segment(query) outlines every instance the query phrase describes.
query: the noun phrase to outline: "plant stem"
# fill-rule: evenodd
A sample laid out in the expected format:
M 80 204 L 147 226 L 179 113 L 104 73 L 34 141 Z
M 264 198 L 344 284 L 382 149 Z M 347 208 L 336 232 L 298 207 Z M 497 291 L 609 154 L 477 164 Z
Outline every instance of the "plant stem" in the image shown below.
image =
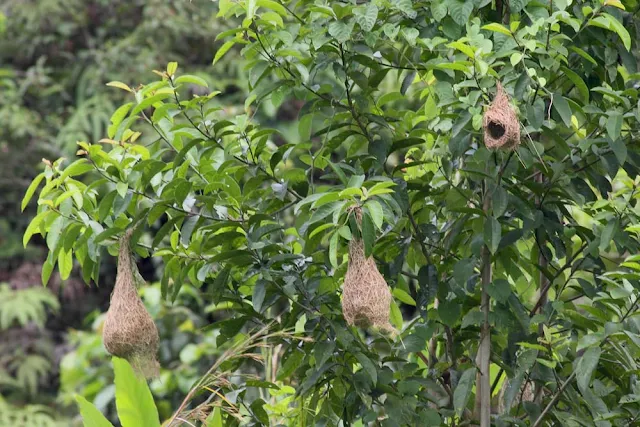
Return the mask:
M 567 387 L 576 376 L 576 371 L 574 371 L 561 386 L 560 388 L 549 403 L 547 405 L 533 425 L 532 427 L 539 427 L 547 413 L 554 407 L 557 401 Z
M 490 309 L 490 297 L 488 293 L 488 287 L 492 279 L 492 273 L 491 254 L 486 243 L 482 250 L 481 280 L 482 284 L 481 309 L 483 316 L 483 323 L 481 327 L 481 333 L 479 346 L 476 361 L 479 371 L 477 376 L 475 413 L 480 419 L 480 427 L 490 427 L 491 401 L 490 364 L 490 354 L 491 350 L 489 317 Z M 485 194 L 483 204 L 483 210 L 488 218 L 490 214 L 491 206 L 491 199 L 488 179 L 485 182 Z

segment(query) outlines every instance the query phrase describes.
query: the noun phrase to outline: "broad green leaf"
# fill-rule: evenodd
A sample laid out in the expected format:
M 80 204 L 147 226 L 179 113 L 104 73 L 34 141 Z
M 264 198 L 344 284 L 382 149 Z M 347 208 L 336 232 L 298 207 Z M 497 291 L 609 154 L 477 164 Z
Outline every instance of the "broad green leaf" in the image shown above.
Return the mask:
M 564 66 L 561 68 L 565 76 L 569 78 L 579 92 L 583 102 L 586 104 L 589 102 L 589 89 L 581 77 L 576 73 L 568 68 Z
M 501 303 L 507 302 L 511 294 L 511 287 L 508 281 L 504 279 L 496 279 L 488 286 L 488 292 L 491 297 L 497 301 Z
M 181 75 L 175 79 L 175 84 L 181 84 L 185 83 L 194 84 L 199 86 L 208 87 L 208 83 L 203 79 L 200 77 L 193 75 Z
M 222 415 L 222 411 L 220 407 L 216 406 L 215 406 L 212 413 L 209 416 L 206 421 L 206 427 L 224 427 L 223 422 Z
M 142 111 L 156 103 L 160 102 L 165 99 L 174 95 L 167 93 L 159 93 L 143 100 L 137 105 L 133 109 L 130 114 L 131 117 L 135 116 Z
M 571 127 L 571 122 L 572 112 L 570 107 L 568 103 L 564 97 L 560 93 L 555 93 L 553 97 L 553 106 L 560 116 L 562 120 L 567 127 Z
M 79 395 L 75 395 L 75 399 L 77 403 L 79 408 L 80 414 L 83 420 L 83 427 L 114 427 L 107 419 L 94 405 L 89 402 L 83 397 Z
M 621 113 L 617 112 L 610 112 L 607 119 L 606 126 L 607 132 L 609 136 L 612 140 L 616 140 L 620 137 L 621 129 L 622 129 L 623 117 Z
M 338 263 L 337 255 L 338 241 L 340 235 L 338 233 L 334 233 L 330 240 L 329 251 L 329 257 L 331 265 L 335 268 L 337 268 L 339 264 Z
M 617 33 L 627 51 L 631 51 L 631 37 L 628 31 L 625 27 L 622 22 L 621 22 L 615 17 L 607 13 L 603 13 L 602 16 L 607 19 L 608 19 L 609 23 L 609 29 Z
M 266 294 L 266 282 L 263 280 L 259 280 L 254 287 L 252 297 L 252 301 L 254 310 L 259 313 L 262 311 L 262 305 L 264 301 Z
M 461 415 L 464 411 L 466 407 L 473 388 L 475 382 L 476 372 L 476 368 L 468 368 L 462 375 L 454 391 L 453 398 L 453 405 L 455 410 L 458 415 Z
M 111 123 L 107 130 L 108 138 L 113 139 L 114 138 L 120 125 L 125 118 L 127 114 L 134 104 L 133 101 L 129 103 L 125 104 L 118 108 L 112 115 L 110 119 Z
M 367 356 L 362 353 L 356 353 L 355 356 L 358 361 L 362 367 L 362 369 L 366 372 L 370 379 L 373 386 L 377 385 L 377 367 Z
M 178 66 L 178 63 L 176 62 L 169 62 L 167 65 L 166 71 L 168 76 L 173 76 L 177 70 Z
M 286 8 L 279 3 L 275 1 L 271 0 L 257 0 L 256 3 L 257 6 L 265 8 L 273 11 L 284 17 L 288 15 Z
M 73 264 L 72 252 L 70 251 L 60 250 L 58 258 L 58 264 L 59 268 L 60 276 L 62 280 L 67 280 L 69 277 L 72 270 Z
M 375 226 L 380 230 L 382 229 L 383 221 L 384 220 L 382 207 L 378 201 L 374 200 L 368 200 L 365 205 L 365 207 L 371 216 L 372 219 Z
M 45 177 L 44 171 L 35 177 L 27 189 L 21 203 L 21 211 L 25 211 L 24 210 L 31 199 L 37 188 L 41 182 Z
M 402 314 L 395 300 L 396 299 L 392 299 L 390 305 L 390 321 L 395 328 L 400 329 L 403 327 L 403 323 L 404 323 L 403 319 Z
M 391 0 L 391 5 L 398 10 L 405 14 L 408 18 L 413 19 L 417 16 L 417 12 L 413 8 L 413 2 L 410 0 Z
M 489 23 L 491 24 L 484 25 L 481 29 L 500 33 L 504 34 L 508 36 L 512 36 L 510 30 L 506 28 L 502 25 L 498 23 Z
M 503 215 L 507 208 L 508 204 L 508 195 L 506 191 L 502 187 L 498 186 L 495 190 L 492 196 L 492 204 L 493 214 L 496 219 Z
M 600 237 L 600 241 L 599 248 L 602 252 L 608 249 L 615 234 L 617 229 L 617 219 L 613 218 L 615 219 L 610 220 L 604 228 Z
M 373 2 L 369 2 L 366 6 L 360 6 L 354 9 L 354 13 L 356 17 L 356 21 L 363 31 L 371 31 L 373 28 L 376 22 L 378 14 L 378 8 Z
M 469 19 L 474 7 L 473 1 L 467 0 L 448 0 L 447 2 L 450 16 L 458 25 L 463 26 L 466 24 Z
M 160 427 L 158 412 L 149 388 L 145 379 L 136 374 L 130 364 L 125 360 L 114 356 L 112 359 L 115 375 L 115 383 L 116 391 L 115 395 L 117 411 L 122 427 Z
M 212 65 L 214 65 L 226 54 L 228 50 L 236 44 L 235 38 L 234 40 L 230 40 L 224 43 L 217 51 L 214 57 Z
M 576 368 L 576 379 L 578 387 L 583 394 L 589 387 L 593 373 L 598 364 L 600 357 L 602 351 L 600 347 L 592 347 L 587 349 L 583 355 L 578 361 Z
M 484 241 L 487 246 L 492 254 L 495 254 L 498 248 L 501 238 L 501 226 L 498 220 L 492 216 L 486 219 L 484 229 Z
M 365 211 L 362 216 L 362 231 L 363 239 L 365 250 L 365 256 L 367 257 L 371 256 L 371 255 L 375 241 L 375 231 L 374 226 L 370 215 Z
M 399 288 L 395 288 L 393 291 L 393 296 L 397 299 L 405 304 L 413 306 L 416 306 L 416 301 L 405 291 Z
M 341 21 L 334 21 L 329 24 L 328 28 L 328 32 L 331 36 L 335 38 L 338 43 L 344 43 L 350 39 L 354 26 L 353 22 L 348 23 Z
M 106 84 L 108 86 L 118 88 L 125 90 L 129 92 L 133 92 L 133 91 L 129 86 L 124 83 L 117 81 L 113 81 Z

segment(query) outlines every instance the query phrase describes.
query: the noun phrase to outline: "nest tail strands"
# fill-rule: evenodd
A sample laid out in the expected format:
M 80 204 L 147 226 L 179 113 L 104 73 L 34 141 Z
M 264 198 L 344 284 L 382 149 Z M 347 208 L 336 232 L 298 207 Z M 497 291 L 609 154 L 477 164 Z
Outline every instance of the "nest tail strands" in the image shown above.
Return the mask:
M 485 112 L 483 118 L 484 142 L 486 147 L 490 149 L 497 148 L 514 149 L 520 144 L 520 124 L 518 120 L 516 111 L 499 81 L 496 86 L 496 94 L 493 101 L 489 107 Z
M 344 282 L 342 306 L 343 314 L 348 324 L 365 328 L 373 326 L 392 333 L 394 329 L 389 322 L 391 295 L 389 288 L 385 280 L 378 270 L 373 257 L 365 257 L 364 241 L 354 238 L 349 245 L 349 262 Z M 356 212 L 356 217 L 359 221 L 361 212 Z
M 130 229 L 121 240 L 120 245 L 115 286 L 112 294 L 103 329 L 103 338 L 104 346 L 110 354 L 126 359 L 132 366 L 136 372 L 148 378 L 158 375 L 159 365 L 156 358 L 159 346 L 159 337 L 157 327 L 144 305 L 138 294 L 136 283 L 136 277 L 140 277 L 133 259 L 129 242 L 131 234 Z

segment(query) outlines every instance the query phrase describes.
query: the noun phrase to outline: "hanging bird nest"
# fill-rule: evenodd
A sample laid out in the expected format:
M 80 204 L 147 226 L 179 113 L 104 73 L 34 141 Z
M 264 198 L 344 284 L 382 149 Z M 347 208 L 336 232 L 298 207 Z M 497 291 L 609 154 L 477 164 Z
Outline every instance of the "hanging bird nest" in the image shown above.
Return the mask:
M 138 271 L 131 254 L 130 241 L 132 230 L 129 230 L 121 240 L 118 260 L 116 281 L 103 329 L 103 338 L 104 346 L 110 354 L 127 360 L 138 374 L 148 378 L 156 376 L 159 371 L 159 364 L 156 358 L 159 346 L 159 335 L 156 325 L 148 312 L 138 294 L 136 281 L 143 281 Z
M 364 243 L 362 239 L 354 237 L 350 242 L 348 267 L 345 277 L 343 289 L 342 309 L 344 317 L 349 325 L 355 325 L 363 328 L 367 328 L 372 326 L 393 333 L 394 329 L 389 322 L 391 297 L 391 293 L 385 280 L 378 270 L 376 263 L 372 257 L 365 257 Z M 362 212 L 359 207 L 354 209 L 357 223 L 361 224 Z
M 497 148 L 514 149 L 520 144 L 520 124 L 518 120 L 516 111 L 500 82 L 497 82 L 496 89 L 496 94 L 493 101 L 484 114 L 483 120 L 484 138 L 485 146 L 490 149 Z

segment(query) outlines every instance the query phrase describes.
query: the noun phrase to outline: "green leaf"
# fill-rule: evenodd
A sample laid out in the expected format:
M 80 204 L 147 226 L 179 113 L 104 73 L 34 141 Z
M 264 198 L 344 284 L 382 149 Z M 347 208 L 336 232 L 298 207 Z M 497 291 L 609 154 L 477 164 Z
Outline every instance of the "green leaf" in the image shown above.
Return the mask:
M 463 26 L 467 23 L 474 8 L 473 1 L 449 0 L 447 3 L 450 16 L 458 25 Z
M 253 290 L 252 299 L 253 306 L 255 311 L 259 313 L 262 311 L 262 305 L 264 301 L 266 294 L 266 282 L 263 280 L 258 280 Z
M 570 69 L 564 66 L 561 67 L 561 68 L 565 76 L 569 78 L 576 87 L 584 103 L 587 104 L 589 101 L 589 89 L 581 77 L 576 73 Z
M 446 1 L 441 0 L 439 1 L 435 0 L 431 2 L 431 12 L 432 16 L 435 21 L 440 22 L 447 14 L 447 6 L 445 2 Z
M 487 290 L 490 296 L 498 302 L 503 303 L 507 302 L 511 294 L 511 287 L 508 281 L 504 279 L 495 279 L 489 286 Z
M 501 238 L 501 226 L 498 220 L 491 216 L 486 219 L 484 229 L 484 241 L 487 246 L 492 254 L 495 254 L 498 248 Z
M 453 300 L 446 300 L 444 301 L 440 301 L 438 308 L 438 314 L 443 323 L 448 326 L 454 326 L 460 316 L 461 310 L 460 302 Z
M 58 264 L 59 268 L 60 276 L 62 280 L 67 280 L 69 277 L 72 270 L 73 264 L 72 252 L 70 251 L 60 250 L 58 257 Z
M 265 403 L 263 399 L 259 398 L 251 403 L 250 407 L 253 414 L 256 419 L 261 423 L 265 425 L 269 425 L 269 417 L 264 407 Z
M 365 212 L 362 217 L 362 232 L 365 250 L 365 257 L 369 257 L 371 255 L 375 241 L 375 232 L 373 223 L 371 218 L 369 214 Z
M 391 3 L 394 8 L 404 13 L 408 18 L 413 19 L 417 16 L 417 12 L 413 8 L 413 2 L 410 0 L 392 0 Z
M 377 382 L 377 369 L 373 362 L 365 355 L 362 353 L 356 353 L 355 356 L 358 361 L 371 380 L 372 385 L 376 386 Z
M 212 65 L 215 65 L 226 53 L 230 48 L 234 46 L 236 42 L 235 39 L 234 40 L 230 40 L 224 43 L 217 51 L 214 57 Z
M 390 321 L 397 329 L 401 329 L 403 326 L 404 321 L 403 320 L 402 314 L 395 300 L 393 299 L 392 298 L 390 305 Z
M 339 267 L 338 266 L 337 253 L 339 234 L 340 233 L 334 233 L 330 240 L 329 251 L 329 257 L 331 265 L 335 268 Z
M 117 81 L 113 81 L 106 84 L 107 86 L 119 88 L 129 92 L 133 92 L 133 91 L 129 86 L 124 83 Z
M 624 27 L 623 23 L 613 16 L 607 13 L 604 13 L 601 15 L 609 21 L 609 29 L 617 33 L 621 40 L 626 50 L 630 52 L 631 46 L 631 38 L 628 30 Z
M 589 389 L 593 372 L 597 366 L 600 358 L 601 352 L 600 347 L 592 347 L 587 349 L 583 355 L 578 361 L 576 368 L 576 379 L 579 390 L 583 393 Z
M 130 116 L 135 116 L 142 111 L 147 108 L 173 95 L 167 93 L 160 93 L 144 99 L 139 104 L 135 106 L 131 112 Z
M 134 104 L 132 101 L 119 107 L 113 114 L 110 119 L 111 125 L 108 127 L 107 132 L 109 138 L 112 139 L 114 138 L 117 132 L 118 128 L 124 119 L 131 108 Z
M 382 229 L 383 221 L 384 220 L 382 207 L 378 201 L 374 200 L 368 200 L 365 205 L 365 207 L 370 215 L 376 227 L 380 230 Z
M 256 5 L 273 11 L 284 17 L 288 15 L 286 8 L 279 3 L 275 1 L 271 0 L 257 0 Z
M 402 289 L 396 287 L 393 291 L 393 296 L 397 299 L 405 304 L 413 306 L 416 306 L 416 302 L 407 292 Z
M 360 26 L 362 30 L 368 32 L 372 30 L 376 22 L 378 14 L 378 8 L 373 2 L 369 2 L 366 6 L 360 6 L 354 9 L 354 14 L 356 18 L 356 23 Z
M 600 242 L 599 247 L 600 251 L 605 251 L 609 247 L 617 229 L 617 219 L 614 218 L 605 226 L 600 237 Z
M 206 427 L 224 427 L 222 417 L 222 413 L 220 407 L 216 406 L 215 406 L 212 413 L 209 416 L 206 421 Z
M 473 388 L 475 382 L 476 372 L 476 368 L 468 368 L 462 375 L 454 391 L 453 398 L 453 402 L 454 408 L 457 414 L 461 415 L 466 407 Z
M 567 127 L 571 127 L 571 122 L 572 112 L 570 107 L 568 103 L 564 97 L 560 93 L 555 93 L 553 97 L 553 106 L 560 116 L 562 120 Z
M 329 24 L 328 28 L 328 32 L 331 36 L 335 38 L 338 43 L 344 43 L 350 39 L 354 26 L 353 22 L 348 23 L 341 21 L 334 21 Z
M 620 165 L 622 165 L 625 163 L 627 156 L 627 148 L 624 139 L 617 138 L 619 139 L 609 141 L 609 145 L 617 159 Z
M 115 394 L 117 411 L 122 427 L 160 427 L 158 412 L 149 388 L 145 379 L 137 375 L 129 363 L 125 360 L 114 356 L 112 359 L 115 375 L 115 382 L 116 392 Z
M 481 29 L 500 33 L 504 34 L 508 36 L 511 36 L 511 32 L 506 28 L 502 25 L 498 23 L 489 23 L 491 24 L 484 25 Z
M 620 137 L 621 129 L 622 129 L 623 117 L 621 113 L 617 112 L 610 112 L 607 119 L 606 126 L 607 132 L 609 136 L 612 140 L 616 140 Z
M 502 187 L 498 186 L 495 190 L 492 196 L 492 204 L 493 214 L 496 219 L 503 215 L 507 208 L 508 202 L 508 195 L 506 191 Z
M 75 395 L 75 399 L 78 405 L 81 417 L 82 417 L 84 427 L 114 427 L 107 419 L 94 405 L 89 402 L 83 397 L 79 395 Z
M 23 211 L 31 199 L 37 188 L 41 182 L 45 177 L 44 172 L 37 175 L 33 180 L 27 189 L 25 194 L 22 200 L 21 207 L 21 211 Z
M 181 75 L 175 79 L 175 83 L 176 85 L 185 83 L 194 84 L 199 86 L 208 87 L 208 83 L 203 79 L 200 77 L 193 75 Z
M 77 160 L 64 169 L 63 173 L 61 175 L 60 180 L 63 181 L 68 177 L 72 177 L 76 176 L 81 175 L 90 171 L 94 170 L 93 165 L 89 163 L 87 159 L 84 158 Z

